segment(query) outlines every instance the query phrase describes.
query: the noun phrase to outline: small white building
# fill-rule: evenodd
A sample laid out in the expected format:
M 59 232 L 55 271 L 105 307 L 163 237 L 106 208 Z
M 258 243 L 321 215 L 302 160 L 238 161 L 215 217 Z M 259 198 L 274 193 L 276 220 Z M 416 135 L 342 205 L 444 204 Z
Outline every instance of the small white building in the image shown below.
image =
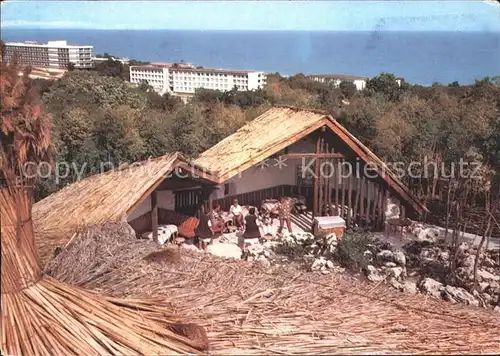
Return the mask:
M 128 64 L 130 59 L 126 58 L 111 57 L 113 56 L 109 57 L 92 57 L 92 61 L 95 62 L 100 63 L 108 61 L 110 59 L 114 61 L 117 61 L 123 64 Z
M 266 82 L 266 76 L 264 72 L 256 71 L 242 71 L 218 69 L 196 68 L 191 64 L 187 63 L 153 63 L 148 65 L 130 66 L 130 82 L 138 84 L 145 81 L 154 88 L 154 90 L 161 94 L 167 93 L 190 94 L 194 94 L 196 89 L 201 88 L 224 91 L 228 91 L 234 88 L 244 91 L 256 90 L 262 88 Z
M 325 83 L 329 84 L 335 87 L 339 87 L 342 82 L 350 82 L 354 84 L 357 90 L 361 90 L 365 89 L 367 81 L 370 79 L 366 77 L 355 76 L 349 75 L 338 75 L 334 74 L 332 75 L 309 75 L 308 78 L 314 81 Z
M 50 41 L 45 44 L 37 42 L 9 42 L 5 43 L 5 50 L 4 61 L 9 62 L 15 55 L 19 64 L 41 67 L 60 68 L 67 68 L 69 63 L 73 63 L 75 67 L 81 69 L 88 68 L 92 68 L 93 64 L 92 59 L 92 52 L 93 46 L 68 45 L 67 41 L 62 40 L 60 41 Z

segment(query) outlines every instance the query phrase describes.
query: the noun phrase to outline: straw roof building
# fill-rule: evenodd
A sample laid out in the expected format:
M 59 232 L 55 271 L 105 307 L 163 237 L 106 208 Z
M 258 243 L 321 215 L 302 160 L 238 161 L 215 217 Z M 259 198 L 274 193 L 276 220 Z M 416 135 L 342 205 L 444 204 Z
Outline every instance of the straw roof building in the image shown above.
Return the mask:
M 313 210 L 320 214 L 320 194 L 325 203 L 348 206 L 349 210 L 356 208 L 352 215 L 375 218 L 382 215 L 381 196 L 391 195 L 397 198 L 405 208 L 414 213 L 421 214 L 426 210 L 425 206 L 416 198 L 387 165 L 331 116 L 323 112 L 289 107 L 276 107 L 267 111 L 234 133 L 203 153 L 194 163 L 212 172 L 220 182 L 229 185 L 219 191 L 225 193 L 218 196 L 219 200 L 228 196 L 238 196 L 244 201 L 255 200 L 248 203 L 258 204 L 262 197 L 255 191 L 264 190 L 279 186 L 279 193 L 296 193 L 313 196 Z M 322 179 L 312 179 L 310 185 L 315 189 L 299 189 L 302 183 L 296 177 L 300 166 L 314 170 L 317 175 L 322 175 L 322 163 L 328 172 L 328 166 L 338 167 L 337 172 L 345 173 L 346 168 L 342 168 L 339 163 L 345 167 L 349 164 L 352 169 L 352 177 L 339 177 L 335 174 Z M 359 178 L 353 176 L 359 173 Z M 326 165 L 329 161 L 333 165 Z
M 369 220 L 375 228 L 383 224 L 386 197 L 395 196 L 410 213 L 420 214 L 427 209 L 380 159 L 333 118 L 323 112 L 286 107 L 274 107 L 203 153 L 194 162 L 189 162 L 177 152 L 89 177 L 68 186 L 35 204 L 32 211 L 42 259 L 50 257 L 56 247 L 65 245 L 80 228 L 109 221 L 128 221 L 137 232 L 156 231 L 159 222 L 165 223 L 167 212 L 179 211 L 192 215 L 200 202 L 205 200 L 212 204 L 212 199 L 227 208 L 233 198 L 239 198 L 242 204 L 259 206 L 262 199 L 275 198 L 284 195 L 306 195 L 309 208 L 316 215 L 321 215 L 323 206 L 336 206 L 339 214 L 350 224 Z M 337 170 L 339 164 L 351 164 L 352 175 L 339 176 L 331 172 L 344 173 L 344 168 Z M 319 177 L 308 180 L 304 173 L 301 178 L 298 173 L 308 169 Z M 330 163 L 332 168 L 323 169 L 325 163 Z M 318 178 L 325 173 L 330 173 L 328 178 Z
M 103 173 L 94 175 L 69 185 L 59 191 L 36 203 L 33 208 L 33 214 L 40 253 L 43 259 L 50 257 L 56 247 L 66 244 L 77 231 L 86 226 L 104 223 L 110 221 L 127 221 L 140 230 L 154 231 L 154 223 L 158 224 L 158 212 L 156 211 L 156 222 L 153 221 L 152 212 L 172 203 L 173 195 L 162 194 L 177 189 L 198 189 L 203 186 L 207 190 L 216 183 L 215 178 L 191 164 L 178 153 L 171 153 L 160 157 L 128 165 Z

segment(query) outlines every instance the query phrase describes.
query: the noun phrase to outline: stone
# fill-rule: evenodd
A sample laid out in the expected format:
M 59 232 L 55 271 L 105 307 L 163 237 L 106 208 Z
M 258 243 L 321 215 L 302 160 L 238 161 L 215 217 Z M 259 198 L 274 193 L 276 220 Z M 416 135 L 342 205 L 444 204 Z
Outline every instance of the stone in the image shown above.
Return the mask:
M 478 280 L 479 279 L 482 281 L 490 282 L 491 281 L 500 281 L 500 276 L 498 275 L 493 274 L 485 270 L 481 269 L 477 271 Z
M 333 269 L 334 267 L 334 263 L 332 261 L 328 260 L 326 262 L 326 267 L 331 268 L 329 269 Z
M 365 270 L 365 274 L 367 279 L 371 282 L 379 282 L 383 280 L 384 278 L 379 272 L 373 265 L 368 265 Z
M 439 255 L 438 256 L 439 260 L 444 261 L 448 261 L 450 257 L 450 253 L 447 251 L 441 251 Z
M 242 255 L 242 251 L 240 247 L 234 244 L 222 243 L 218 243 L 220 244 L 208 245 L 207 248 L 207 252 L 219 257 L 226 258 L 241 259 Z
M 279 244 L 279 242 L 277 241 L 267 241 L 262 244 L 265 249 L 272 249 L 278 246 Z
M 182 244 L 181 243 L 180 248 L 190 251 L 197 252 L 203 252 L 203 250 L 201 250 L 197 247 L 195 245 L 189 244 Z
M 448 285 L 444 287 L 443 294 L 444 299 L 453 302 L 458 302 L 463 303 L 468 305 L 479 306 L 479 302 L 472 294 L 468 292 L 464 289 L 459 287 L 455 287 Z
M 403 291 L 407 293 L 413 294 L 417 294 L 418 292 L 417 286 L 415 282 L 407 281 L 406 280 L 403 284 Z
M 489 286 L 489 283 L 485 282 L 480 282 L 479 285 L 479 290 L 480 292 L 484 292 Z
M 273 255 L 273 252 L 267 249 L 266 248 L 263 252 L 263 254 L 266 258 L 270 258 L 273 257 L 274 253 Z
M 490 294 L 486 293 L 483 293 L 482 292 L 481 297 L 486 304 L 491 304 L 493 300 L 493 298 Z
M 327 242 L 328 245 L 333 244 L 337 244 L 338 242 L 338 241 L 337 237 L 335 233 L 329 233 L 325 238 Z
M 393 252 L 389 250 L 382 250 L 377 254 L 377 258 L 378 260 L 383 262 L 387 261 L 392 262 L 394 257 L 393 254 Z
M 253 244 L 247 247 L 247 249 L 248 253 L 252 256 L 256 256 L 264 253 L 264 246 L 259 243 L 260 244 Z
M 460 259 L 465 258 L 468 254 L 469 248 L 470 250 L 470 246 L 467 242 L 463 242 L 458 246 L 457 251 L 457 257 Z
M 265 258 L 265 257 L 261 255 L 258 259 L 258 261 L 261 266 L 265 268 L 267 268 L 271 267 L 271 262 Z
M 488 257 L 485 257 L 482 263 L 483 266 L 486 267 L 494 268 L 496 265 L 495 261 L 492 259 Z
M 405 254 L 401 251 L 395 251 L 393 255 L 393 259 L 395 263 L 401 266 L 406 266 L 406 258 Z
M 466 267 L 473 268 L 475 261 L 475 256 L 471 255 L 465 255 L 465 256 L 459 259 L 460 263 L 460 266 Z
M 415 236 L 416 236 L 418 240 L 425 241 L 429 241 L 434 242 L 438 240 L 440 235 L 440 231 L 438 229 L 430 227 L 425 228 L 425 227 L 421 229 L 418 229 L 418 231 Z
M 492 310 L 495 312 L 500 313 L 500 306 L 494 306 L 496 307 Z
M 397 265 L 396 263 L 392 262 L 385 262 L 384 265 L 386 267 L 396 267 Z
M 373 260 L 373 253 L 369 250 L 365 250 L 363 254 L 363 255 L 367 261 L 372 262 Z
M 460 279 L 464 281 L 471 280 L 473 276 L 472 273 L 473 273 L 473 269 L 470 267 L 460 267 L 456 269 L 456 274 Z
M 390 278 L 389 283 L 392 287 L 400 291 L 402 291 L 403 287 L 402 283 L 398 281 L 398 280 L 394 278 Z
M 402 267 L 390 267 L 392 268 L 387 268 L 386 273 L 397 280 L 401 280 L 404 278 L 405 272 L 404 268 Z
M 323 267 L 325 267 L 327 262 L 325 258 L 324 257 L 320 257 L 316 259 L 315 259 L 312 265 L 311 269 L 314 270 L 318 270 L 322 268 Z
M 330 273 L 330 271 L 325 269 L 326 270 L 322 270 L 321 273 L 325 275 Z
M 443 288 L 443 284 L 431 278 L 424 278 L 419 284 L 419 289 L 425 294 L 427 294 L 437 298 L 441 298 L 441 291 Z
M 296 241 L 298 242 L 313 241 L 315 238 L 313 234 L 305 232 L 295 232 L 297 233 L 287 234 L 291 237 Z

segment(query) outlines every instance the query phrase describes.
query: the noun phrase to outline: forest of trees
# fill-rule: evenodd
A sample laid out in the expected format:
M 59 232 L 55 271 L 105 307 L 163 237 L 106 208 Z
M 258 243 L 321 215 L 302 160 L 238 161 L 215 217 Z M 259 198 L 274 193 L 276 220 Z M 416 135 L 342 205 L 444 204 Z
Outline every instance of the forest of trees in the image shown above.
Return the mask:
M 38 90 L 46 112 L 51 115 L 53 122 L 53 134 L 58 161 L 74 162 L 74 166 L 88 174 L 99 170 L 98 162 L 109 161 L 115 164 L 139 160 L 177 150 L 193 158 L 274 105 L 285 105 L 323 110 L 328 112 L 384 160 L 405 162 L 420 161 L 425 157 L 444 163 L 457 162 L 461 157 L 483 162 L 491 174 L 493 185 L 498 187 L 500 171 L 500 81 L 498 77 L 481 79 L 472 85 L 461 86 L 456 83 L 441 85 L 437 83 L 427 87 L 406 83 L 398 84 L 394 75 L 385 73 L 369 80 L 365 90 L 357 92 L 349 82 L 342 83 L 338 89 L 327 84 L 311 81 L 301 74 L 286 78 L 277 73 L 269 75 L 265 89 L 249 92 L 236 91 L 222 92 L 200 88 L 189 103 L 185 104 L 177 97 L 156 94 L 148 85 L 132 86 L 126 81 L 128 70 L 124 64 L 110 60 L 92 71 L 70 71 L 57 81 L 34 80 L 33 84 Z M 70 174 L 66 179 L 58 182 L 46 180 L 41 197 L 74 180 L 76 174 Z

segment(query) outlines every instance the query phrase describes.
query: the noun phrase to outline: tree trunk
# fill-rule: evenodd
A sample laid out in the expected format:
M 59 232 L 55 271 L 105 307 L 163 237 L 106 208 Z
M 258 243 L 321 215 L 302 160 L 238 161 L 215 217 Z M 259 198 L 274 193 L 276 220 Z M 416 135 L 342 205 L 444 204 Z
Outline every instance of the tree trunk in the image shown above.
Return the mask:
M 491 235 L 492 229 L 492 221 L 491 214 L 488 219 L 486 230 L 485 230 L 478 247 L 476 252 L 473 271 L 473 282 L 475 286 L 477 282 L 477 271 L 480 257 L 483 246 L 488 236 Z

